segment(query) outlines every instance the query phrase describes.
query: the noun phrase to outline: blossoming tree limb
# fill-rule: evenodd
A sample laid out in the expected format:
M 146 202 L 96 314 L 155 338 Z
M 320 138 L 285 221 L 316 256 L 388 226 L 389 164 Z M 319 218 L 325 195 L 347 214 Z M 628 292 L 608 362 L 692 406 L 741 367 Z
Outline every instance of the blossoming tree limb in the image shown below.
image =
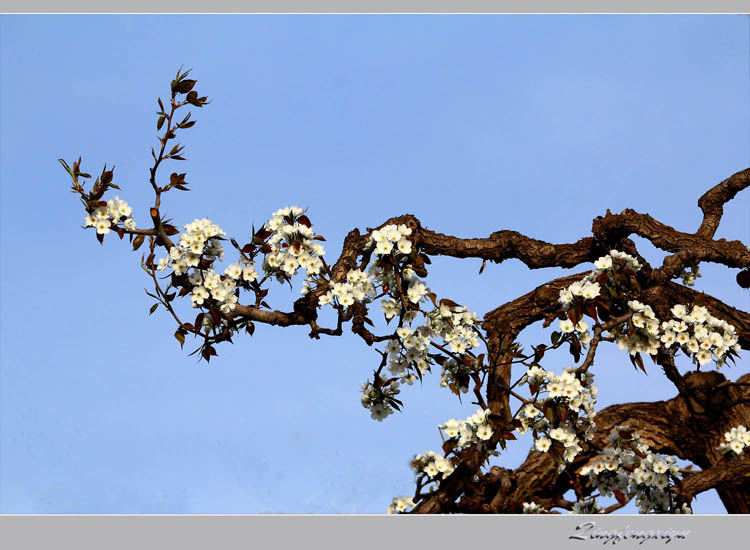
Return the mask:
M 612 512 L 634 499 L 641 512 L 685 513 L 696 494 L 716 488 L 729 513 L 750 513 L 750 431 L 750 373 L 731 381 L 720 370 L 750 347 L 750 314 L 691 288 L 704 261 L 738 270 L 737 284 L 750 287 L 750 250 L 743 242 L 714 239 L 726 203 L 750 184 L 750 169 L 740 171 L 707 191 L 697 202 L 704 216 L 695 233 L 680 231 L 632 209 L 594 219 L 589 236 L 568 244 L 551 244 L 511 231 L 498 231 L 485 238 L 463 239 L 429 230 L 410 214 L 390 218 L 375 228 L 350 230 L 335 261 L 325 260 L 324 237 L 316 233 L 308 213 L 297 207 L 282 208 L 240 242 L 230 238 L 236 260 L 221 271 L 227 238 L 217 223 L 202 218 L 185 225 L 183 233 L 161 213 L 163 196 L 171 190 L 188 190 L 185 173 L 172 172 L 166 180 L 159 172 L 166 162 L 184 160 L 182 145 L 169 143 L 195 124 L 190 112 L 180 119 L 176 113 L 209 104 L 194 88 L 197 82 L 180 69 L 173 80 L 167 105 L 159 98 L 157 130 L 162 131 L 148 179 L 155 196 L 147 228 L 137 228 L 130 206 L 118 196 L 104 200 L 114 185 L 114 172 L 105 168 L 87 192 L 80 158 L 71 164 L 61 160 L 86 211 L 85 227 L 93 229 L 100 244 L 109 233 L 129 238 L 135 251 L 147 244 L 140 264 L 153 285 L 151 314 L 161 306 L 177 322 L 175 337 L 182 347 L 190 336 L 198 340 L 197 354 L 207 362 L 218 353 L 215 347 L 245 332 L 252 336 L 257 323 L 279 326 L 306 325 L 312 338 L 343 335 L 346 327 L 379 354 L 372 376 L 362 387 L 361 403 L 378 422 L 405 406 L 398 396 L 403 384 L 411 385 L 439 367 L 441 384 L 456 395 L 469 394 L 479 409 L 465 420 L 449 419 L 441 427 L 441 452 L 427 451 L 412 458 L 417 484 L 413 495 L 394 498 L 388 511 L 425 513 Z M 425 284 L 431 257 L 475 258 L 495 263 L 517 258 L 532 270 L 546 267 L 583 268 L 579 273 L 553 280 L 479 317 L 466 307 L 435 293 Z M 595 376 L 596 352 L 605 344 L 617 345 L 636 368 L 646 371 L 644 358 L 652 360 L 674 386 L 677 395 L 667 401 L 617 404 L 597 411 Z M 486 465 L 520 434 L 531 432 L 535 443 L 524 463 L 514 470 Z M 270 294 L 275 282 L 292 284 L 304 273 L 300 297 L 287 312 L 270 307 Z M 525 351 L 517 340 L 522 329 L 539 322 L 550 328 L 550 340 Z M 637 234 L 668 254 L 660 266 L 652 266 L 639 253 L 631 237 Z M 571 365 L 558 374 L 541 365 L 559 350 L 570 355 Z M 332 307 L 334 323 L 324 327 L 318 312 Z M 679 467 L 677 458 L 690 461 L 701 470 Z M 695 369 L 681 374 L 678 364 L 691 362 Z M 190 308 L 178 299 L 190 297 Z

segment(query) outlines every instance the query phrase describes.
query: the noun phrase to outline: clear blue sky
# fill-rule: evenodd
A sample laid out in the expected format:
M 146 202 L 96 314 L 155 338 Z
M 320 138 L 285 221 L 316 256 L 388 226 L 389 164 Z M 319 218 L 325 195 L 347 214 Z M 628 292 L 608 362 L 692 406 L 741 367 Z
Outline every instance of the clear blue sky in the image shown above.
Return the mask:
M 140 226 L 148 224 L 150 147 L 155 143 L 156 95 L 167 96 L 169 82 L 180 65 L 193 68 L 201 95 L 208 95 L 213 104 L 193 114 L 198 124 L 184 135 L 191 192 L 166 196 L 166 212 L 181 224 L 206 216 L 242 241 L 278 207 L 295 204 L 305 207 L 334 258 L 348 230 L 378 225 L 390 216 L 413 212 L 428 228 L 469 238 L 508 228 L 554 242 L 572 242 L 588 233 L 594 216 L 630 207 L 689 232 L 699 225 L 698 197 L 712 185 L 750 164 L 748 52 L 748 16 L 1 16 L 0 21 L 0 129 L 1 231 L 0 513 L 251 513 L 262 512 L 383 513 L 393 496 L 413 492 L 410 456 L 439 447 L 438 423 L 472 413 L 439 387 L 439 372 L 403 392 L 406 412 L 375 423 L 359 403 L 359 386 L 373 372 L 378 356 L 353 336 L 310 342 L 304 329 L 258 328 L 255 336 L 221 348 L 210 366 L 187 357 L 173 338 L 174 324 L 162 310 L 149 317 L 148 280 L 126 243 L 110 237 L 101 248 L 91 232 L 82 231 L 83 211 L 56 159 L 82 156 L 91 173 L 115 163 L 115 177 Z M 490 266 L 478 277 L 479 261 L 436 260 L 428 282 L 433 290 L 483 313 L 562 273 L 558 268 L 530 272 L 517 261 Z M 607 350 L 597 369 L 601 404 L 669 398 L 675 393 L 652 366 L 648 376 L 635 373 L 626 356 Z M 750 307 L 729 270 L 705 266 L 697 287 L 746 310 Z M 750 200 L 747 192 L 729 205 L 717 237 L 749 241 Z M 277 286 L 270 295 L 273 307 L 287 308 L 300 289 Z M 524 439 L 499 460 L 505 467 L 520 464 L 529 448 Z M 723 512 L 717 496 L 708 494 L 694 503 L 695 512 Z M 523 342 L 547 341 L 548 333 L 529 329 Z M 745 359 L 727 373 L 734 379 L 749 369 Z M 645 243 L 641 251 L 654 262 L 661 256 Z

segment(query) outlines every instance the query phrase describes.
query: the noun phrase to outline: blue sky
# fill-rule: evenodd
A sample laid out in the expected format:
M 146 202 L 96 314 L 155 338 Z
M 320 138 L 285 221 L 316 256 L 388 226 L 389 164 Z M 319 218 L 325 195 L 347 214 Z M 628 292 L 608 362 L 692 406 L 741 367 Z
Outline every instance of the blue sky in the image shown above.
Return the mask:
M 178 66 L 193 67 L 198 91 L 213 102 L 193 115 L 198 124 L 183 135 L 188 161 L 164 171 L 187 171 L 193 192 L 167 195 L 165 211 L 181 225 L 205 216 L 242 241 L 278 207 L 294 204 L 306 207 L 332 258 L 349 229 L 378 225 L 391 216 L 413 212 L 428 228 L 464 237 L 483 236 L 502 228 L 554 242 L 572 242 L 588 233 L 594 216 L 631 207 L 685 231 L 694 231 L 700 220 L 696 199 L 709 187 L 750 164 L 747 16 L 0 16 L 0 471 L 0 513 L 382 513 L 393 496 L 413 492 L 410 457 L 440 445 L 436 424 L 474 412 L 438 387 L 439 372 L 403 392 L 405 411 L 377 424 L 359 404 L 359 386 L 371 375 L 379 357 L 353 336 L 310 341 L 304 329 L 259 327 L 254 336 L 222 348 L 209 366 L 186 356 L 172 336 L 175 326 L 162 310 L 149 317 L 148 280 L 126 243 L 110 237 L 100 247 L 91 232 L 82 232 L 83 211 L 56 159 L 81 156 L 92 173 L 115 163 L 115 179 L 141 227 L 148 224 L 150 147 L 155 144 L 156 96 L 165 97 Z M 559 269 L 530 271 L 516 261 L 490 266 L 478 277 L 479 262 L 435 259 L 428 283 L 433 290 L 481 314 L 567 271 Z M 669 398 L 675 393 L 652 366 L 648 376 L 636 373 L 625 356 L 606 349 L 597 368 L 600 404 Z M 750 305 L 729 270 L 704 265 L 697 287 L 747 311 Z M 717 237 L 749 240 L 750 201 L 746 193 L 728 205 Z M 300 292 L 278 285 L 270 295 L 273 307 L 287 308 Z M 498 463 L 514 467 L 527 455 L 528 440 L 511 447 Z M 705 494 L 693 505 L 696 512 L 723 512 L 716 494 Z M 547 340 L 549 333 L 533 327 L 522 334 L 526 345 Z M 662 255 L 639 239 L 645 257 L 657 261 Z M 734 379 L 748 370 L 745 358 L 728 373 Z

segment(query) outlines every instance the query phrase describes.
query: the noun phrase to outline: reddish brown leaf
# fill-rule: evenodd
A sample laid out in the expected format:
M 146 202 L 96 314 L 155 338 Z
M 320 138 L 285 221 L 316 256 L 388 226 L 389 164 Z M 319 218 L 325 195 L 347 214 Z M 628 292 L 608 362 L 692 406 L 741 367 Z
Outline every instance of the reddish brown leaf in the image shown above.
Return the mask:
M 438 305 L 441 306 L 445 305 L 452 308 L 456 307 L 460 307 L 460 305 L 453 301 L 449 299 L 445 298 L 439 300 Z
M 222 316 L 220 312 L 216 309 L 213 307 L 209 307 L 209 311 L 213 319 L 216 323 L 217 325 L 221 324 Z
M 599 322 L 597 316 L 595 305 L 592 303 L 587 305 L 586 309 L 586 313 L 597 323 Z

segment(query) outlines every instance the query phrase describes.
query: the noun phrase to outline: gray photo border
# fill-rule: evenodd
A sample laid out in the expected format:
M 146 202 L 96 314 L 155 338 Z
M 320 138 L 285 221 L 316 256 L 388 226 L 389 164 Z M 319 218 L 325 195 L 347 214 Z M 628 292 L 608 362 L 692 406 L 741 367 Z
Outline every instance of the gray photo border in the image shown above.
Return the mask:
M 748 540 L 749 515 L 641 516 L 637 515 L 595 516 L 554 515 L 540 516 L 473 516 L 287 515 L 25 515 L 1 514 L 0 519 L 0 547 L 12 550 L 25 548 L 128 549 L 144 548 L 259 549 L 328 547 L 357 549 L 414 546 L 425 548 L 461 548 L 469 545 L 493 548 L 657 548 L 668 544 L 667 548 L 711 548 L 719 544 L 738 545 Z M 3 14 L 32 13 L 169 13 L 177 7 L 183 13 L 581 13 L 749 13 L 748 1 L 721 0 L 710 3 L 687 0 L 633 0 L 626 2 L 528 0 L 524 3 L 475 0 L 456 2 L 413 0 L 381 0 L 377 2 L 355 2 L 344 0 L 295 1 L 291 0 L 215 1 L 209 4 L 188 0 L 179 3 L 136 0 L 126 4 L 108 5 L 90 0 L 70 0 L 65 3 L 34 0 L 2 7 Z
M 350 515 L 5 515 L 0 517 L 0 545 L 11 550 L 61 548 L 123 550 L 160 548 L 171 549 L 214 549 L 343 548 L 350 549 L 415 547 L 420 548 L 463 548 L 467 547 L 544 549 L 633 548 L 704 549 L 726 544 L 733 545 L 747 541 L 748 516 L 710 515 L 685 516 L 631 515 L 610 516 L 556 515 L 539 516 L 485 515 L 416 516 Z
M 63 2 L 52 0 L 32 0 L 22 3 L 8 3 L 0 9 L 1 13 L 173 13 L 176 8 L 182 13 L 632 13 L 748 13 L 750 9 L 747 0 L 717 0 L 710 2 L 695 0 L 635 0 L 623 1 L 569 0 L 564 2 L 559 0 L 527 0 L 523 2 L 504 0 L 464 0 L 460 2 L 441 0 L 315 0 L 253 0 L 244 2 L 236 0 L 215 0 L 211 3 L 195 0 L 183 0 L 177 3 L 160 0 L 132 0 L 126 3 L 105 3 L 94 0 L 70 0 Z

